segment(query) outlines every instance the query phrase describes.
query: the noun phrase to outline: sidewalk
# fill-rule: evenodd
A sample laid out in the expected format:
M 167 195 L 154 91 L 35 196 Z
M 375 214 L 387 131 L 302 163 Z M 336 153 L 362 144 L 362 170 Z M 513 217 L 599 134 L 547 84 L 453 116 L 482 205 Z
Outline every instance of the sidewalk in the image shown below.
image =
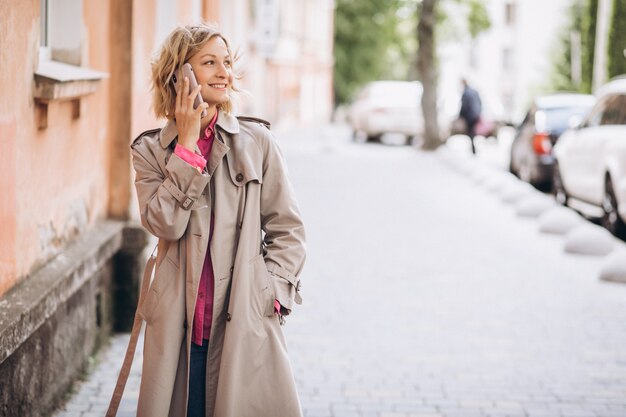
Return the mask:
M 351 143 L 347 130 L 322 127 L 317 131 L 279 136 L 307 228 L 307 263 L 302 276 L 304 301 L 288 319 L 284 330 L 305 417 L 626 417 L 626 286 L 599 281 L 598 273 L 605 261 L 604 257 L 565 254 L 563 237 L 539 232 L 537 219 L 518 216 L 511 204 L 507 204 L 483 182 L 472 181 L 473 173 L 457 169 L 444 154 L 460 155 L 451 161 L 486 170 L 489 178 L 505 174 L 506 151 L 492 142 L 480 142 L 478 157 L 468 155 L 469 142 L 458 137 L 445 145 L 451 152 L 422 152 L 407 147 Z M 121 364 L 129 335 L 115 336 L 109 349 L 104 349 L 94 372 L 78 388 L 64 410 L 52 417 L 95 417 L 104 415 Z M 119 416 L 135 416 L 142 348 L 139 344 Z
M 52 417 L 104 417 L 119 373 L 129 340 L 131 334 L 119 334 L 112 338 L 110 346 L 102 348 L 98 355 L 94 358 L 95 362 L 95 368 L 88 371 L 87 379 L 75 382 L 75 389 L 71 394 L 71 399 Z M 143 347 L 143 329 L 138 342 L 134 361 L 118 412 L 118 417 L 135 417 L 137 400 L 138 399 Z

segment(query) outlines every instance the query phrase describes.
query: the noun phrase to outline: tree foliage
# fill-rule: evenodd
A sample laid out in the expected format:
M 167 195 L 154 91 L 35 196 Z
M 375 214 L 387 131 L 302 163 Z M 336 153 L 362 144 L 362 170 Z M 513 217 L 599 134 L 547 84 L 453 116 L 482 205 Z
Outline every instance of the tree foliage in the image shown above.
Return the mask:
M 479 0 L 466 0 L 468 4 L 469 8 L 468 17 L 468 26 L 471 38 L 474 39 L 482 32 L 490 28 L 491 24 L 487 10 L 483 2 Z
M 410 41 L 402 32 L 403 25 L 407 19 L 414 19 L 414 1 L 406 0 L 336 0 L 334 45 L 335 49 L 334 84 L 335 100 L 336 104 L 348 102 L 356 90 L 367 82 L 379 79 L 389 79 L 406 78 L 406 70 L 400 72 L 397 68 L 407 68 L 410 57 L 409 45 Z
M 415 34 L 419 14 L 417 9 L 422 0 L 336 0 L 335 4 L 334 67 L 334 91 L 336 104 L 348 102 L 358 88 L 370 81 L 381 79 L 414 79 L 416 74 L 417 40 Z M 482 0 L 445 0 L 468 5 L 468 26 L 471 37 L 475 38 L 482 31 L 490 26 L 488 14 Z M 446 23 L 440 7 L 435 19 L 437 27 Z
M 608 73 L 609 79 L 618 75 L 626 74 L 626 2 L 623 0 L 615 0 L 613 4 L 613 13 L 610 26 L 608 53 Z
M 577 91 L 583 93 L 591 93 L 593 84 L 593 67 L 595 55 L 596 35 L 596 25 L 598 14 L 598 0 L 574 0 L 569 11 L 567 23 L 563 29 L 559 38 L 559 53 L 554 55 L 553 64 L 552 88 L 556 90 L 564 90 Z M 619 64 L 619 56 L 624 57 L 623 48 L 625 48 L 624 39 L 626 32 L 623 0 L 615 0 L 613 7 L 614 13 L 611 25 L 611 34 L 609 40 L 609 50 L 608 59 L 610 76 L 615 75 L 611 69 L 611 63 Z M 572 72 L 571 67 L 572 53 L 571 32 L 580 32 L 581 74 L 580 85 L 575 85 L 572 79 Z M 621 51 L 616 51 L 620 42 L 623 46 Z M 619 18 L 615 12 L 621 13 L 621 20 L 615 20 Z M 626 72 L 626 68 L 622 67 L 622 73 Z M 618 67 L 614 70 L 619 71 Z
M 595 52 L 596 29 L 598 5 L 598 0 L 586 0 L 583 10 L 581 33 L 582 55 L 582 67 L 581 92 L 589 93 L 592 92 L 593 80 L 593 68 Z
M 573 58 L 572 49 L 572 34 L 575 33 L 581 34 L 582 28 L 582 18 L 586 0 L 574 0 L 569 8 L 566 23 L 559 33 L 556 49 L 553 57 L 550 87 L 555 91 L 575 91 L 582 90 L 581 85 L 576 83 L 573 76 L 571 63 Z M 590 83 L 591 79 L 589 76 L 588 80 Z

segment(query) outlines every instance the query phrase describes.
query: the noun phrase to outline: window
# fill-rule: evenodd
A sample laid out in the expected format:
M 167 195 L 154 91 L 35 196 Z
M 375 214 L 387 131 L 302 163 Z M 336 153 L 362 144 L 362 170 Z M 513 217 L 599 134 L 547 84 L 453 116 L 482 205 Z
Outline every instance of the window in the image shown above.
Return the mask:
M 43 59 L 52 60 L 78 66 L 81 64 L 81 32 L 83 20 L 83 4 L 82 0 L 58 0 L 54 1 L 46 0 L 40 0 L 40 39 L 41 37 L 40 46 L 41 50 L 40 55 Z
M 96 91 L 100 80 L 109 74 L 104 73 L 81 66 L 82 50 L 82 39 L 86 38 L 81 33 L 83 26 L 83 0 L 40 0 L 40 28 L 39 57 L 38 66 L 34 74 L 34 85 L 33 94 L 36 105 L 36 121 L 39 129 L 45 129 L 47 125 L 48 106 L 51 101 L 67 100 L 72 102 L 73 108 L 72 114 L 74 118 L 80 117 L 81 109 L 80 98 Z
M 626 125 L 626 95 L 622 94 L 617 94 L 606 97 L 604 101 L 605 105 L 600 122 L 601 125 Z
M 48 45 L 48 0 L 40 0 L 40 17 L 41 15 L 40 24 L 40 28 L 41 38 L 40 47 L 47 47 Z
M 40 0 L 40 17 L 41 15 L 40 24 L 40 60 L 50 60 L 49 35 L 49 19 L 48 15 L 49 1 L 47 0 Z
M 505 22 L 507 26 L 514 26 L 516 21 L 516 5 L 513 3 L 507 3 L 505 6 Z
M 504 48 L 502 54 L 502 66 L 503 70 L 507 71 L 513 69 L 513 54 L 511 49 L 509 48 Z
M 582 126 L 585 127 L 597 127 L 600 123 L 603 117 L 603 113 L 605 108 L 606 100 L 602 99 L 593 107 L 587 119 Z

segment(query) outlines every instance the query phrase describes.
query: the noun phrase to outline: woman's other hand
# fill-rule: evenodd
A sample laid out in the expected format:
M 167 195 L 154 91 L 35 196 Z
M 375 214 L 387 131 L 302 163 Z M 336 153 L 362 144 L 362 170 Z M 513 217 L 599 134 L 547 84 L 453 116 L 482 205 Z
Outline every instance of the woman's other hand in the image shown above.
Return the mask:
M 200 94 L 201 88 L 200 84 L 195 90 L 189 92 L 189 79 L 185 77 L 183 83 L 183 88 L 177 91 L 175 112 L 176 124 L 179 136 L 178 143 L 193 152 L 200 135 L 201 119 L 202 111 L 208 108 L 208 104 L 203 103 L 194 110 L 193 105 L 196 95 Z

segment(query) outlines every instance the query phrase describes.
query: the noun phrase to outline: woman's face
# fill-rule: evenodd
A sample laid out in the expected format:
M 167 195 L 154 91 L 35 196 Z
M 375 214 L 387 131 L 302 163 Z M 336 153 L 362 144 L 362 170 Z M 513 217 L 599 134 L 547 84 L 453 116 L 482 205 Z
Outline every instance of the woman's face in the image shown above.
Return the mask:
M 223 39 L 218 36 L 216 36 L 211 39 L 193 56 L 188 60 L 192 66 L 198 83 L 201 87 L 201 95 L 205 102 L 211 106 L 229 101 L 229 91 L 232 86 L 233 74 L 231 65 L 232 63 L 227 47 Z

